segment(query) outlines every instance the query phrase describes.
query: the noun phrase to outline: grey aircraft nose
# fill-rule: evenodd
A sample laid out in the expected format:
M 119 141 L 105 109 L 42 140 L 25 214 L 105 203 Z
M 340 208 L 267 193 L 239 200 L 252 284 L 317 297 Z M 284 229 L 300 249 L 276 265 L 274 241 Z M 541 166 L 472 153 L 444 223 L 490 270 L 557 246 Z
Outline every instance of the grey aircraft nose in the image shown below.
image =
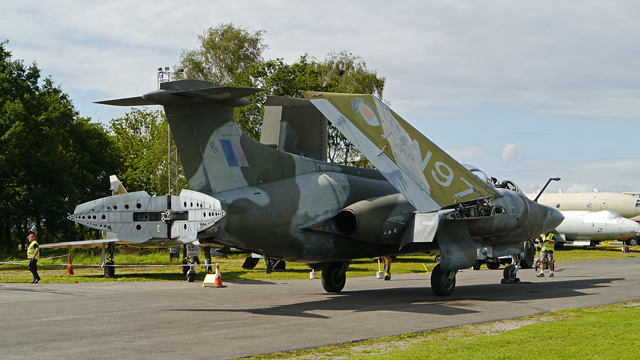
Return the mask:
M 553 208 L 549 207 L 549 215 L 547 218 L 546 224 L 549 228 L 554 229 L 560 225 L 564 219 L 564 217 L 561 212 Z

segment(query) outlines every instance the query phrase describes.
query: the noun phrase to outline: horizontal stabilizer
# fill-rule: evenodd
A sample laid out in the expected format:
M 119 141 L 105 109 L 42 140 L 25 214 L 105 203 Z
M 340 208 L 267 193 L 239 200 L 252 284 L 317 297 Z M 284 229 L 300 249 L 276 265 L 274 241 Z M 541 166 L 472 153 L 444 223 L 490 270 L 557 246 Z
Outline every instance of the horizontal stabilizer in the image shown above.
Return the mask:
M 161 83 L 159 90 L 153 91 L 141 96 L 121 99 L 101 101 L 95 103 L 101 104 L 121 106 L 162 105 L 184 105 L 193 104 L 197 102 L 214 102 L 231 104 L 234 106 L 242 106 L 250 104 L 244 97 L 263 91 L 265 89 L 248 87 L 231 87 L 221 86 L 217 84 L 199 80 L 188 79 Z
M 211 87 L 213 88 L 208 88 L 175 92 L 175 95 L 185 96 L 199 99 L 212 102 L 229 101 L 234 101 L 262 91 L 264 89 L 247 87 Z
M 118 106 L 137 106 L 158 105 L 146 99 L 141 96 L 134 97 L 128 98 L 118 99 L 102 101 L 95 102 L 96 104 L 100 104 Z

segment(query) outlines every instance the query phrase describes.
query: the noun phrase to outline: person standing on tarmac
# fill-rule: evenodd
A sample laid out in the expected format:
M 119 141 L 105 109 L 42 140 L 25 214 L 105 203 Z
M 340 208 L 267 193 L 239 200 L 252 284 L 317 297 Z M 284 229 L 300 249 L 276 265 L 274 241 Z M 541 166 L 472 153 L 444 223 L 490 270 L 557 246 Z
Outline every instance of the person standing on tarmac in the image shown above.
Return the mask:
M 548 277 L 554 277 L 554 264 L 553 259 L 554 247 L 556 243 L 556 239 L 555 234 L 551 233 L 547 233 L 542 236 L 542 246 L 540 260 L 541 269 L 537 277 L 544 277 L 544 264 L 545 260 L 548 263 L 550 272 Z
M 37 243 L 36 238 L 34 234 L 30 234 L 28 237 L 30 244 L 27 250 L 27 257 L 29 260 L 29 264 L 28 268 L 33 275 L 33 279 L 32 284 L 37 284 L 41 278 L 40 277 L 37 272 L 37 262 L 39 258 L 39 244 Z
M 390 256 L 381 256 L 381 259 L 383 263 L 384 267 L 384 280 L 390 280 L 391 278 L 390 268 L 391 262 L 392 261 Z

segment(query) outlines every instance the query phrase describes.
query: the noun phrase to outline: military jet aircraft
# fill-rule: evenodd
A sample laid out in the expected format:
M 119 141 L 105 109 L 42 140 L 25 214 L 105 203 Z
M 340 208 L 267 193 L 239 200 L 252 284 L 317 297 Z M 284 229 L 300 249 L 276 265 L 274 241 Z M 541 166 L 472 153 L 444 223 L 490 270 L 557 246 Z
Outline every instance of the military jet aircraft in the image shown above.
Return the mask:
M 354 168 L 294 155 L 260 143 L 243 133 L 233 117 L 234 108 L 249 104 L 244 97 L 262 90 L 254 88 L 226 87 L 196 79 L 161 83 L 160 89 L 141 96 L 100 102 L 117 106 L 163 105 L 193 197 L 202 192 L 203 199 L 190 205 L 180 199 L 163 201 L 151 199 L 145 209 L 118 197 L 108 197 L 79 205 L 72 216 L 73 220 L 94 228 L 110 230 L 129 240 L 176 239 L 185 242 L 196 240 L 228 246 L 288 261 L 303 262 L 322 269 L 322 285 L 327 292 L 339 292 L 344 288 L 349 261 L 353 259 L 438 251 L 442 260 L 432 271 L 431 284 L 435 295 L 449 295 L 454 292 L 457 270 L 471 267 L 476 259 L 476 248 L 488 246 L 505 255 L 522 253 L 523 242 L 558 226 L 564 217 L 556 210 L 533 202 L 523 194 L 475 176 L 371 95 L 358 95 L 304 92 L 304 96 L 317 108 L 375 165 L 377 169 Z M 220 202 L 222 218 L 208 217 L 205 204 L 216 204 L 212 198 Z M 185 235 L 180 229 L 191 222 L 198 224 Z
M 565 218 L 561 225 L 553 231 L 558 234 L 558 242 L 571 241 L 587 241 L 588 245 L 594 242 L 609 240 L 615 240 L 633 238 L 640 236 L 640 225 L 634 221 L 625 218 L 616 212 L 609 210 L 603 210 L 601 211 L 563 211 L 561 212 Z
M 537 202 L 560 210 L 566 218 L 561 227 L 557 232 L 561 239 L 582 241 L 589 240 L 595 241 L 627 239 L 628 245 L 636 245 L 640 243 L 638 235 L 633 235 L 635 226 L 628 221 L 614 220 L 619 225 L 612 226 L 613 217 L 600 212 L 609 210 L 635 222 L 640 221 L 640 199 L 636 193 L 587 192 L 583 193 L 553 193 L 543 192 Z M 535 198 L 539 194 L 525 194 L 530 198 Z M 584 212 L 598 212 L 601 214 L 592 214 L 585 216 Z M 591 228 L 583 224 L 583 220 L 591 224 Z M 578 214 L 571 214 L 572 211 L 578 211 Z
M 561 211 L 594 211 L 611 210 L 619 213 L 622 217 L 630 219 L 637 218 L 640 220 L 640 198 L 630 193 L 594 192 L 578 193 L 552 193 L 546 192 L 541 194 L 538 200 L 539 203 L 555 208 Z M 535 198 L 537 194 L 527 193 L 528 198 Z

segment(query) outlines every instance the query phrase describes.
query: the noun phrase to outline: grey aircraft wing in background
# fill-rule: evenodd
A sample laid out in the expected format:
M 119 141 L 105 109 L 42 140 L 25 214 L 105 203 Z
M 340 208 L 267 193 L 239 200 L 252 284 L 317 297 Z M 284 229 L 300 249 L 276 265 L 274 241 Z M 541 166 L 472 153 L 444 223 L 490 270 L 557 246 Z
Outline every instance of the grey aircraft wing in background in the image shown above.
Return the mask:
M 260 254 L 268 258 L 307 263 L 322 269 L 322 285 L 327 292 L 339 292 L 345 287 L 348 264 L 353 259 L 440 251 L 442 262 L 435 267 L 431 277 L 432 290 L 438 295 L 450 295 L 454 289 L 457 270 L 470 267 L 476 262 L 476 248 L 489 246 L 505 255 L 522 253 L 524 242 L 557 227 L 563 219 L 558 211 L 529 200 L 519 191 L 477 177 L 428 140 L 378 100 L 369 95 L 306 93 L 307 99 L 349 139 L 378 169 L 355 168 L 321 161 L 283 151 L 279 146 L 285 146 L 301 153 L 315 152 L 271 135 L 268 146 L 244 134 L 233 118 L 234 108 L 249 103 L 244 97 L 262 89 L 223 87 L 196 79 L 161 83 L 161 89 L 139 97 L 103 102 L 112 105 L 128 106 L 150 104 L 163 105 L 191 191 L 189 197 L 202 192 L 202 205 L 219 203 L 221 218 L 198 228 L 182 238 L 174 226 L 207 220 L 180 201 L 150 201 L 146 210 L 138 209 L 135 202 L 130 203 L 127 217 L 115 215 L 126 205 L 118 198 L 106 198 L 78 206 L 72 216 L 74 221 L 90 219 L 85 224 L 94 228 L 124 229 L 116 234 L 130 239 L 172 239 L 192 240 L 194 231 L 199 242 L 223 245 Z M 299 141 L 305 132 L 292 128 L 287 139 Z M 290 103 L 307 110 L 312 109 L 299 99 Z M 288 115 L 275 120 L 298 125 Z M 290 104 L 285 99 L 278 104 Z

